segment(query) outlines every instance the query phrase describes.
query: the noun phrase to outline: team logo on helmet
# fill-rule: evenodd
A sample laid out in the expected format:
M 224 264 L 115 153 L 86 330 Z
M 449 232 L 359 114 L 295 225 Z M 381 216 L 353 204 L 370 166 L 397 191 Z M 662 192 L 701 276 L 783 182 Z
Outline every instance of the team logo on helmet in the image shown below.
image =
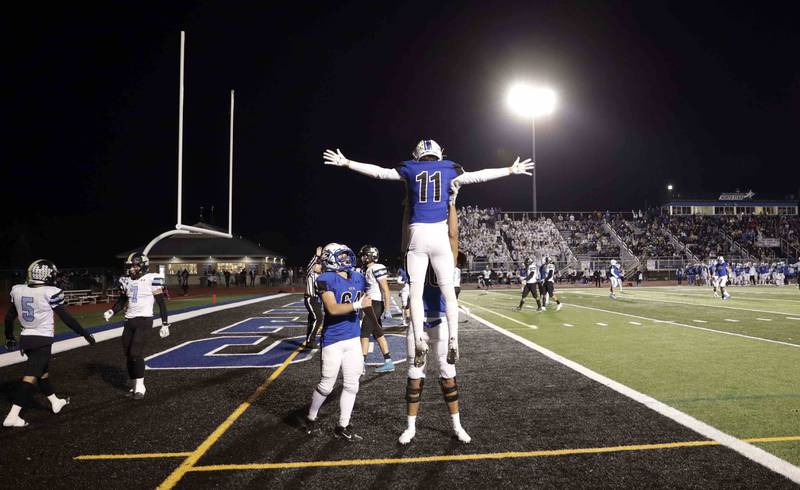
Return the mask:
M 55 283 L 56 277 L 58 271 L 56 265 L 51 261 L 44 259 L 39 259 L 30 264 L 27 271 L 27 280 L 28 284 L 39 285 L 51 285 Z
M 330 243 L 324 247 L 321 258 L 321 262 L 325 271 L 349 271 L 353 269 L 355 265 L 356 259 L 354 252 L 346 245 L 335 243 Z
M 148 272 L 149 266 L 149 260 L 147 256 L 139 252 L 134 252 L 129 255 L 125 263 L 125 274 L 133 279 L 137 279 Z
M 415 160 L 419 160 L 426 156 L 434 156 L 438 160 L 442 160 L 443 156 L 443 148 L 433 140 L 421 140 L 417 145 L 412 155 Z
M 359 257 L 361 261 L 365 264 L 371 262 L 378 262 L 379 258 L 379 250 L 375 246 L 369 245 L 363 245 L 359 251 Z

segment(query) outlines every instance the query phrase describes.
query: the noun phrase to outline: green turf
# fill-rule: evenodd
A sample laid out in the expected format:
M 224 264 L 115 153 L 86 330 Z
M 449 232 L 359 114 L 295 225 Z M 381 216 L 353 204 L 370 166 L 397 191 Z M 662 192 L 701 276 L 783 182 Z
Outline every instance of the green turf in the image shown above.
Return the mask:
M 196 306 L 211 305 L 211 296 L 203 297 L 182 298 L 180 297 L 169 299 L 167 303 L 168 312 Z M 103 310 L 88 312 L 70 311 L 73 315 L 84 328 L 87 328 L 104 324 Z M 220 295 L 217 296 L 217 302 L 226 302 L 253 298 L 264 295 L 263 294 L 235 295 L 226 296 Z M 57 318 L 55 329 L 56 333 L 67 332 L 71 331 L 61 320 Z M 113 317 L 111 321 L 121 321 L 124 317 L 123 313 L 119 313 Z M 156 306 L 153 311 L 158 315 L 158 307 Z M 112 307 L 109 303 L 108 308 Z
M 626 289 L 617 301 L 609 298 L 605 289 L 586 288 L 561 290 L 560 297 L 566 306 L 560 311 L 534 312 L 535 304 L 529 297 L 523 312 L 514 311 L 520 297 L 517 290 L 463 291 L 461 299 L 475 314 L 619 382 L 634 388 L 732 435 L 742 438 L 755 437 L 800 436 L 800 321 L 787 318 L 800 318 L 800 294 L 796 288 L 730 288 L 732 299 L 724 302 L 713 297 L 708 289 L 692 287 Z M 800 442 L 764 444 L 763 448 L 795 464 L 800 464 Z M 760 338 L 753 339 L 727 335 L 723 332 Z M 774 340 L 794 345 L 777 344 L 758 339 Z M 673 321 L 685 326 L 653 321 Z M 713 332 L 695 329 L 691 326 L 719 331 Z

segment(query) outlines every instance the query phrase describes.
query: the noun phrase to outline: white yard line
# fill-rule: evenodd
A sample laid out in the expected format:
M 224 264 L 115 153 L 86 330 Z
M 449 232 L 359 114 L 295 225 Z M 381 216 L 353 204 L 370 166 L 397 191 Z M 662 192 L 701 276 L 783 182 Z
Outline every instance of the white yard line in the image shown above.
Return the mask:
M 733 319 L 725 319 L 726 322 L 737 323 L 741 320 Z
M 675 301 L 640 295 L 636 295 L 628 296 L 624 299 L 629 299 L 667 303 L 680 304 L 685 306 L 706 307 L 729 309 L 742 311 L 757 312 L 782 315 L 792 315 L 795 313 L 790 313 L 744 308 L 728 306 L 707 304 L 702 304 L 688 303 L 684 301 Z M 588 296 L 601 297 L 606 297 L 606 295 L 602 295 L 584 292 L 574 291 L 574 293 Z
M 707 321 L 696 319 L 695 319 L 691 321 L 694 321 L 692 322 L 701 323 L 707 323 Z
M 628 323 L 634 325 L 636 325 L 641 326 L 642 324 L 643 323 L 633 321 L 629 321 Z
M 756 320 L 769 322 L 773 321 L 771 319 L 763 318 L 756 318 Z
M 608 324 L 599 322 L 597 322 L 596 325 L 603 326 L 608 326 Z
M 513 333 L 477 316 L 472 315 L 477 321 L 494 330 L 597 382 L 602 384 L 617 392 L 686 427 L 709 439 L 714 440 L 753 461 L 764 466 L 800 485 L 800 468 L 751 444 L 740 440 L 657 400 L 636 390 L 604 376 L 588 368 Z
M 533 329 L 538 329 L 538 326 L 525 323 L 505 315 L 475 304 L 467 302 L 462 299 L 460 302 L 468 305 L 474 307 L 482 309 L 490 312 L 495 315 L 499 316 L 508 320 L 524 326 Z
M 567 323 L 563 323 L 563 326 L 566 327 L 574 327 L 574 325 L 572 324 Z

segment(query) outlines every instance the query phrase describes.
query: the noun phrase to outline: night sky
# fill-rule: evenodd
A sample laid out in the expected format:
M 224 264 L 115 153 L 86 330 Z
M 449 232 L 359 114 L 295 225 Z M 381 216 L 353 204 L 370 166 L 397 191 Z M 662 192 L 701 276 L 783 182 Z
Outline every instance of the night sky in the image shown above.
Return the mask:
M 3 233 L 0 242 L 0 268 L 25 266 L 32 258 L 47 257 L 66 267 L 116 264 L 115 254 L 140 245 L 175 225 L 179 31 L 187 30 L 184 160 L 184 223 L 197 222 L 200 206 L 215 206 L 214 223 L 227 228 L 228 90 L 237 90 L 234 231 L 303 263 L 317 244 L 340 240 L 354 248 L 371 241 L 390 257 L 398 255 L 402 192 L 400 184 L 370 180 L 345 169 L 323 166 L 322 150 L 337 147 L 354 160 L 391 166 L 407 158 L 420 138 L 437 139 L 449 157 L 470 170 L 506 165 L 531 153 L 531 123 L 509 112 L 505 104 L 506 89 L 515 80 L 549 83 L 560 94 L 557 113 L 537 124 L 539 210 L 637 209 L 661 203 L 668 182 L 686 197 L 752 189 L 763 198 L 799 193 L 800 81 L 798 12 L 785 10 L 788 3 L 674 2 L 534 2 L 370 3 L 236 2 L 110 2 L 102 7 L 26 3 L 21 13 L 3 15 L 4 116 L 2 177 Z M 514 177 L 463 189 L 458 204 L 530 210 L 531 178 Z

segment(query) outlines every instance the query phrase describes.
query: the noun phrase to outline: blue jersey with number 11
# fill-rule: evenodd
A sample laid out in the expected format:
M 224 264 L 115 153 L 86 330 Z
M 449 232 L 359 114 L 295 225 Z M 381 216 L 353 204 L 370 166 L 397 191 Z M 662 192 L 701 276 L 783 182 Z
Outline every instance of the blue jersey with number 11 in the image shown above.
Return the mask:
M 405 181 L 410 209 L 410 223 L 435 223 L 447 221 L 448 216 L 448 204 L 451 182 L 464 172 L 460 165 L 448 160 L 430 161 L 418 161 L 410 160 L 402 163 L 396 170 Z

